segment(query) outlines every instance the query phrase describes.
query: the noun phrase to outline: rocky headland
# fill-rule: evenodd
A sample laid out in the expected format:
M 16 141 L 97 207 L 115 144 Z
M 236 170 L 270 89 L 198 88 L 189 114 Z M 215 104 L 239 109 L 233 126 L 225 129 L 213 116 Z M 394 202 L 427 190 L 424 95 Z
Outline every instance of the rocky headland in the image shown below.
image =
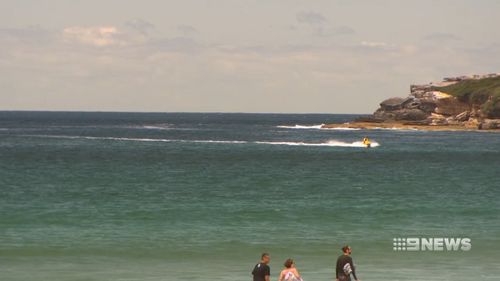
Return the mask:
M 410 94 L 406 97 L 394 97 L 382 101 L 379 108 L 370 116 L 358 118 L 354 122 L 342 124 L 327 124 L 322 127 L 327 128 L 339 127 L 348 128 L 362 128 L 366 129 L 381 128 L 417 129 L 432 130 L 491 130 L 500 131 L 500 72 L 491 74 L 453 77 L 448 77 L 439 82 L 433 82 L 426 84 L 410 86 Z

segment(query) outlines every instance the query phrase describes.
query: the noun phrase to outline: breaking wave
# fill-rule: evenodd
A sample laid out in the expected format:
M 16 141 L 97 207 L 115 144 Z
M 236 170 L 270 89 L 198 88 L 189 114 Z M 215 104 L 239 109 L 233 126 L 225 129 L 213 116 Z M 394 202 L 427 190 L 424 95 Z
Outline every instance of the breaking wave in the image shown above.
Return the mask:
M 168 126 L 169 125 L 161 126 L 145 125 L 144 126 L 136 127 L 132 127 L 138 129 L 157 130 L 170 130 L 174 129 Z
M 321 124 L 319 125 L 297 125 L 291 126 L 283 125 L 277 126 L 277 128 L 292 129 L 310 129 L 329 130 L 337 130 L 348 131 L 361 130 L 358 128 L 354 128 L 338 127 L 328 128 L 324 128 L 322 127 L 326 124 Z
M 340 127 L 339 127 L 334 127 L 330 128 L 320 128 L 323 130 L 331 130 L 348 131 L 357 131 L 362 129 L 358 128 L 354 128 Z
M 319 124 L 321 125 L 297 125 L 291 126 L 283 125 L 277 126 L 278 128 L 293 129 L 321 129 L 324 124 Z
M 420 131 L 419 129 L 413 128 L 403 128 L 391 127 L 387 128 L 379 127 L 375 127 L 372 129 L 377 130 L 382 130 L 399 131 Z

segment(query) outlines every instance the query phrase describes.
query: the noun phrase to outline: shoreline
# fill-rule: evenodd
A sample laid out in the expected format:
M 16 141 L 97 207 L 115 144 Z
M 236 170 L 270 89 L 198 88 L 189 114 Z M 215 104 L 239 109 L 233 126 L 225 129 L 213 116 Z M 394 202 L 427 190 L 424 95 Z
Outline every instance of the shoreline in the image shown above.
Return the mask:
M 368 130 L 379 129 L 392 129 L 430 131 L 464 131 L 487 132 L 500 132 L 500 129 L 479 129 L 475 127 L 469 127 L 461 125 L 427 125 L 407 124 L 400 122 L 383 122 L 379 123 L 373 122 L 350 122 L 348 123 L 336 123 L 324 124 L 321 128 L 325 129 L 334 128 L 364 129 Z

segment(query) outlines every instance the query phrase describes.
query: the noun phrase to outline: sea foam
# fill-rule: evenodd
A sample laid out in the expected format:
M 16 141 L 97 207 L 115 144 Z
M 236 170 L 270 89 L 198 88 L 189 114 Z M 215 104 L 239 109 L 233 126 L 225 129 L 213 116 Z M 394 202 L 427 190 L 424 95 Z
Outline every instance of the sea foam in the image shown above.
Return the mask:
M 278 128 L 293 129 L 322 129 L 322 126 L 324 126 L 324 124 L 319 124 L 321 125 L 296 125 L 292 126 L 284 125 L 277 126 Z
M 312 125 L 299 125 L 297 124 L 293 126 L 285 125 L 281 125 L 276 127 L 278 128 L 291 129 L 310 129 L 329 130 L 334 130 L 347 131 L 351 131 L 360 130 L 359 128 L 355 128 L 337 127 L 326 128 L 322 127 L 326 124 Z
M 302 146 L 345 147 L 352 147 L 365 148 L 366 146 L 361 141 L 349 142 L 345 142 L 337 140 L 330 140 L 322 142 L 278 141 L 253 141 L 231 140 L 198 140 L 176 139 L 147 138 L 137 138 L 115 137 L 104 137 L 82 136 L 51 135 L 19 135 L 21 136 L 50 138 L 73 139 L 102 140 L 127 141 L 150 142 L 170 142 L 193 143 L 203 143 L 226 144 L 254 144 L 277 145 L 298 146 Z M 380 144 L 376 142 L 372 142 L 370 147 L 378 147 Z
M 317 146 L 338 147 L 356 147 L 365 148 L 366 146 L 361 141 L 351 142 L 345 142 L 334 140 L 329 140 L 329 141 L 317 143 L 297 142 L 291 142 L 269 141 L 271 142 L 262 141 L 254 142 L 260 144 L 279 145 L 300 146 Z M 372 142 L 371 145 L 373 147 L 378 147 L 380 144 L 376 142 Z

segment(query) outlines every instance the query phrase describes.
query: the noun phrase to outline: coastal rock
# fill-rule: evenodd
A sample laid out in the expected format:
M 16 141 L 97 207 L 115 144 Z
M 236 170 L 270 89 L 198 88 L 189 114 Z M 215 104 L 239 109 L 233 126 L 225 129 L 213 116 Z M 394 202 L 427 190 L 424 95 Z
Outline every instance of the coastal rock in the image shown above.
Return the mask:
M 448 94 L 437 91 L 429 91 L 422 93 L 420 88 L 406 98 L 395 97 L 387 99 L 380 103 L 380 108 L 373 114 L 373 118 L 378 120 L 401 121 L 419 121 L 428 119 L 429 123 L 437 125 L 449 124 L 456 124 L 467 120 L 469 116 L 470 105 L 460 101 L 456 98 Z M 454 117 L 459 114 L 461 116 L 458 118 L 445 119 L 448 117 Z
M 449 97 L 447 98 L 443 98 L 439 99 L 438 98 L 436 102 L 437 106 L 434 111 L 435 112 L 439 114 L 451 116 L 460 114 L 466 111 L 470 110 L 470 106 L 467 104 L 460 101 L 454 97 Z
M 470 117 L 469 120 L 466 121 L 462 123 L 466 128 L 479 129 L 480 125 L 481 122 L 476 118 L 474 118 Z
M 484 119 L 479 125 L 479 129 L 483 129 L 487 130 L 492 129 L 500 129 L 500 120 L 498 119 Z
M 380 103 L 380 108 L 384 111 L 393 111 L 402 109 L 406 103 L 410 102 L 411 99 L 410 98 L 406 98 L 395 97 L 387 99 Z
M 424 112 L 422 110 L 416 109 L 402 109 L 404 110 L 399 110 L 396 115 L 396 120 L 415 121 L 424 120 L 426 119 L 428 115 Z
M 421 105 L 422 105 L 422 101 L 420 99 L 414 98 L 411 101 L 407 102 L 404 106 L 404 108 L 409 109 L 420 109 Z
M 451 116 L 446 118 L 446 124 L 449 125 L 460 125 L 461 123 L 461 122 L 457 120 L 455 116 Z
M 421 110 L 429 114 L 435 111 L 437 104 L 435 100 L 429 99 L 422 99 L 418 101 L 420 103 L 418 107 Z
M 444 115 L 439 114 L 435 113 L 432 113 L 428 118 L 430 125 L 434 125 L 438 126 L 442 125 L 446 125 L 448 124 L 447 119 Z
M 465 111 L 455 116 L 455 119 L 460 122 L 463 122 L 469 119 L 470 115 L 471 115 L 469 111 Z
M 487 129 L 500 128 L 500 97 L 496 93 L 500 76 L 499 72 L 485 75 L 480 75 L 449 77 L 439 82 L 431 82 L 427 84 L 410 86 L 410 94 L 407 98 L 399 97 L 392 97 L 381 102 L 379 107 L 371 117 L 366 117 L 360 121 L 371 123 L 399 123 L 411 125 L 428 125 L 458 127 L 470 129 L 476 129 L 480 127 Z M 491 79 L 478 83 L 474 82 L 470 84 L 471 80 Z M 469 92 L 476 94 L 474 99 L 464 94 Z M 490 95 L 484 103 L 480 98 L 486 95 Z
M 454 97 L 450 95 L 439 91 L 427 91 L 429 92 L 425 92 L 422 96 L 422 98 L 434 100 L 436 101 L 446 99 L 452 98 Z
M 402 109 L 387 111 L 380 109 L 374 113 L 374 117 L 375 119 L 379 119 L 393 121 L 414 121 L 425 120 L 428 116 L 428 114 L 418 109 Z

